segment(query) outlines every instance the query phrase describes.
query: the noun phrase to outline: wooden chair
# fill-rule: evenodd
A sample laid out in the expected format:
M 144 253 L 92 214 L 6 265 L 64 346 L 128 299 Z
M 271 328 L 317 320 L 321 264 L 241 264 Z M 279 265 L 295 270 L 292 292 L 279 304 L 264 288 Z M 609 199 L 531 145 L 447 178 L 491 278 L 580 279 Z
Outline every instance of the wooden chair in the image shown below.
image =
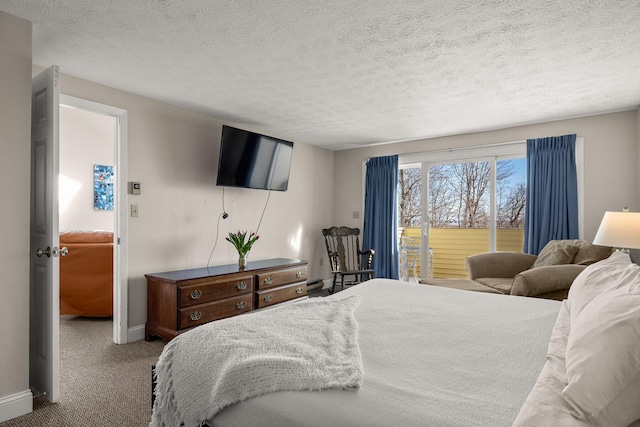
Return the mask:
M 353 285 L 373 278 L 374 271 L 371 267 L 373 261 L 374 251 L 370 249 L 362 252 L 360 248 L 359 237 L 360 231 L 358 228 L 338 227 L 331 227 L 327 229 L 322 229 L 322 233 L 324 237 L 328 255 L 330 260 L 333 277 L 333 285 L 330 293 L 335 292 L 338 282 L 343 290 L 346 285 Z

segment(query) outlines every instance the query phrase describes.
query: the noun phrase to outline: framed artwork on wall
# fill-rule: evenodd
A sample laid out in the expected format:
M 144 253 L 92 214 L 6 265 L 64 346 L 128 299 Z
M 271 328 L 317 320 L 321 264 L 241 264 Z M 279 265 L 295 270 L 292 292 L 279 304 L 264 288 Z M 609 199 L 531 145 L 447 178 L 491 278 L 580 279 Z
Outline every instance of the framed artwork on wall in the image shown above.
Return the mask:
M 114 210 L 114 198 L 113 175 L 113 166 L 99 165 L 94 165 L 94 209 L 99 210 Z

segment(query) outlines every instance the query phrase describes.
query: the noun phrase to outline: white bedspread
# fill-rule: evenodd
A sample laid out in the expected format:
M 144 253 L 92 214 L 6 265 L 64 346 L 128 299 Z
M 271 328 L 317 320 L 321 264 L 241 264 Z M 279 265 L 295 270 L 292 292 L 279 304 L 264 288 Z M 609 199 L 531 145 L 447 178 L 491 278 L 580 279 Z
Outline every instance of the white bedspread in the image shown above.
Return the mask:
M 376 279 L 356 286 L 327 298 L 338 299 L 360 294 L 361 304 L 355 314 L 359 327 L 359 340 L 365 374 L 362 387 L 355 392 L 333 390 L 310 392 L 276 392 L 249 399 L 225 408 L 208 425 L 218 427 L 245 426 L 285 427 L 290 426 L 511 426 L 543 366 L 552 329 L 560 308 L 560 301 L 471 292 L 383 279 Z
M 363 376 L 361 355 L 358 344 L 358 326 L 353 315 L 360 302 L 358 295 L 342 299 L 312 299 L 234 318 L 209 323 L 178 336 L 166 346 L 156 366 L 157 384 L 151 426 L 198 426 L 208 418 L 213 418 L 222 408 L 239 401 L 266 393 L 283 390 L 357 389 L 362 383 Z

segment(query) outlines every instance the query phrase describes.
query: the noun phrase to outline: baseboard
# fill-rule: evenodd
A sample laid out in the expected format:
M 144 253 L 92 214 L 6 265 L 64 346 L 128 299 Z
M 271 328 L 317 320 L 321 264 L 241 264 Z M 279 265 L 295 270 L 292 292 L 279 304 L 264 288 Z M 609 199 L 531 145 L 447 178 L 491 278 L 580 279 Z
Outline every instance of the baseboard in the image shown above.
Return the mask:
M 0 423 L 29 413 L 33 412 L 33 395 L 30 389 L 22 392 L 4 397 L 0 397 Z
M 143 324 L 144 325 L 140 325 L 129 328 L 127 332 L 127 343 L 129 343 L 145 339 L 145 325 Z

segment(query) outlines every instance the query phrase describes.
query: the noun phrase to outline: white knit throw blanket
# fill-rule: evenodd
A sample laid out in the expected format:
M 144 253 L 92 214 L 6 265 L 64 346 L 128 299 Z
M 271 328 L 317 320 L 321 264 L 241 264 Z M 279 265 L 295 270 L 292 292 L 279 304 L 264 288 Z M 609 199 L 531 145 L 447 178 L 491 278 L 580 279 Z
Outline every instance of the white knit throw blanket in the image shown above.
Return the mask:
M 329 388 L 355 390 L 361 386 L 363 379 L 362 361 L 358 341 L 358 327 L 354 313 L 360 302 L 359 296 L 344 298 L 315 298 L 266 310 L 208 323 L 178 336 L 166 345 L 156 366 L 157 387 L 151 426 L 199 426 L 228 405 L 256 396 L 277 391 L 320 390 Z

